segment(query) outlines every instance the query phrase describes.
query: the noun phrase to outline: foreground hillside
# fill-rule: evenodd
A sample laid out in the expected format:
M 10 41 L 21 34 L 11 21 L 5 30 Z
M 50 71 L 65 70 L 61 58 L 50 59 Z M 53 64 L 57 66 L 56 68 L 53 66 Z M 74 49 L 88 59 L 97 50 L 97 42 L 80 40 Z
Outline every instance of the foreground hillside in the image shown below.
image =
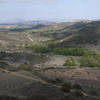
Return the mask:
M 1 98 L 7 98 L 4 100 L 8 100 L 8 98 L 14 98 L 18 100 L 28 100 L 26 99 L 31 100 L 35 99 L 38 100 L 44 99 L 42 100 L 66 100 L 66 98 L 70 98 L 67 100 L 99 100 L 100 98 L 100 85 L 99 87 L 100 81 L 100 69 L 98 68 L 79 68 L 77 67 L 73 69 L 70 69 L 65 66 L 64 68 L 61 64 L 62 63 L 58 63 L 58 66 L 55 62 L 54 65 L 52 60 L 45 61 L 47 60 L 43 59 L 45 60 L 42 59 L 46 57 L 42 55 L 41 54 L 41 59 L 39 63 L 39 57 L 36 61 L 36 57 L 40 56 L 38 55 L 34 55 L 31 57 L 31 55 L 27 54 L 23 54 L 26 55 L 30 55 L 26 57 L 21 54 L 12 54 L 6 53 L 6 55 L 3 54 L 3 56 L 0 60 L 0 92 Z M 28 63 L 22 61 L 26 59 L 30 61 Z M 55 56 L 58 58 L 65 59 L 65 57 Z M 32 63 L 29 59 L 30 59 L 30 56 L 32 61 L 33 58 L 35 62 Z M 14 57 L 16 56 L 17 58 Z M 20 59 L 22 58 L 23 60 Z

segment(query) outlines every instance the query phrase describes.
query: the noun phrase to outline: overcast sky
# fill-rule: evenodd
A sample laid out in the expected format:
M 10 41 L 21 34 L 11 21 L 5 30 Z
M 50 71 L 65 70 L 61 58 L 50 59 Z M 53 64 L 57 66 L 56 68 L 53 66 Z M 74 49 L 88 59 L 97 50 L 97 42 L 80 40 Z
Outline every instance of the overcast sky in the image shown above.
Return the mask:
M 100 19 L 100 0 L 0 0 L 0 22 L 4 22 L 20 20 L 36 20 L 40 19 L 45 20 L 62 20 L 64 19 L 70 21 L 70 20 L 83 19 Z

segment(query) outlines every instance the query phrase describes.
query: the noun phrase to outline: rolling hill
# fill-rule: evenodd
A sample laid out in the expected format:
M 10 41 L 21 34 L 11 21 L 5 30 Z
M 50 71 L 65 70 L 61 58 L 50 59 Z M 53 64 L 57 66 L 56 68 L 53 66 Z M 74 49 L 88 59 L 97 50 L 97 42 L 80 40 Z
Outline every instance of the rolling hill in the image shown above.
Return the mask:
M 100 21 L 80 21 L 82 22 L 77 22 L 71 23 L 73 22 L 67 23 L 52 24 L 52 25 L 45 28 L 42 28 L 40 31 L 41 34 L 47 37 L 49 37 L 55 39 L 56 43 L 57 41 L 58 46 L 65 47 L 69 46 L 71 47 L 75 46 L 73 47 L 81 47 L 92 48 L 96 47 L 96 49 L 99 49 L 100 47 Z
M 95 22 L 97 21 L 93 22 L 80 26 L 82 27 L 76 32 L 71 35 L 75 34 L 75 36 L 73 36 L 73 37 L 62 42 L 63 44 L 67 44 L 71 45 L 69 44 L 83 45 L 88 45 L 86 44 L 93 45 L 99 45 L 100 35 L 100 22 L 99 21 Z

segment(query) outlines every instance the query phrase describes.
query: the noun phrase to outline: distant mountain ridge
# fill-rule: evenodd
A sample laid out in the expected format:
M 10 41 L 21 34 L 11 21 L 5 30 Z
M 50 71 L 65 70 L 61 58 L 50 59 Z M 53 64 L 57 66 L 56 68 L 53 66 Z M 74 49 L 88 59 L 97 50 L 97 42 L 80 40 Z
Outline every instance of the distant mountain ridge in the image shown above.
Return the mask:
M 30 26 L 40 24 L 47 24 L 56 23 L 52 21 L 40 20 L 34 20 L 32 21 L 20 21 L 10 22 L 4 23 L 0 23 L 0 25 L 19 25 L 17 26 L 29 25 Z

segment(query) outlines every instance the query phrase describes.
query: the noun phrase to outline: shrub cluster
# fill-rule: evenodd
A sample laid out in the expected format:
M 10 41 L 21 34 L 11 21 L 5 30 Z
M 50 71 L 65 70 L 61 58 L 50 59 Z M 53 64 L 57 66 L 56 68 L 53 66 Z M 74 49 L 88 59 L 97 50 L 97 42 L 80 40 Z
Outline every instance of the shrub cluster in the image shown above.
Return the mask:
M 100 67 L 100 56 L 99 55 L 95 55 L 93 56 L 85 56 L 80 59 L 80 67 Z
M 32 66 L 32 65 L 25 64 L 27 65 L 23 64 L 17 67 L 17 68 L 28 71 L 31 71 L 33 67 Z
M 67 56 L 80 56 L 91 55 L 96 54 L 92 51 L 90 51 L 86 49 L 80 48 L 55 48 L 53 51 L 54 54 L 57 54 Z
M 42 43 L 36 43 L 38 44 L 34 44 L 26 48 L 32 49 L 31 50 L 35 53 L 47 53 L 49 51 L 48 46 Z
M 75 66 L 76 65 L 74 60 L 71 56 L 70 58 L 68 58 L 65 62 L 63 66 Z

